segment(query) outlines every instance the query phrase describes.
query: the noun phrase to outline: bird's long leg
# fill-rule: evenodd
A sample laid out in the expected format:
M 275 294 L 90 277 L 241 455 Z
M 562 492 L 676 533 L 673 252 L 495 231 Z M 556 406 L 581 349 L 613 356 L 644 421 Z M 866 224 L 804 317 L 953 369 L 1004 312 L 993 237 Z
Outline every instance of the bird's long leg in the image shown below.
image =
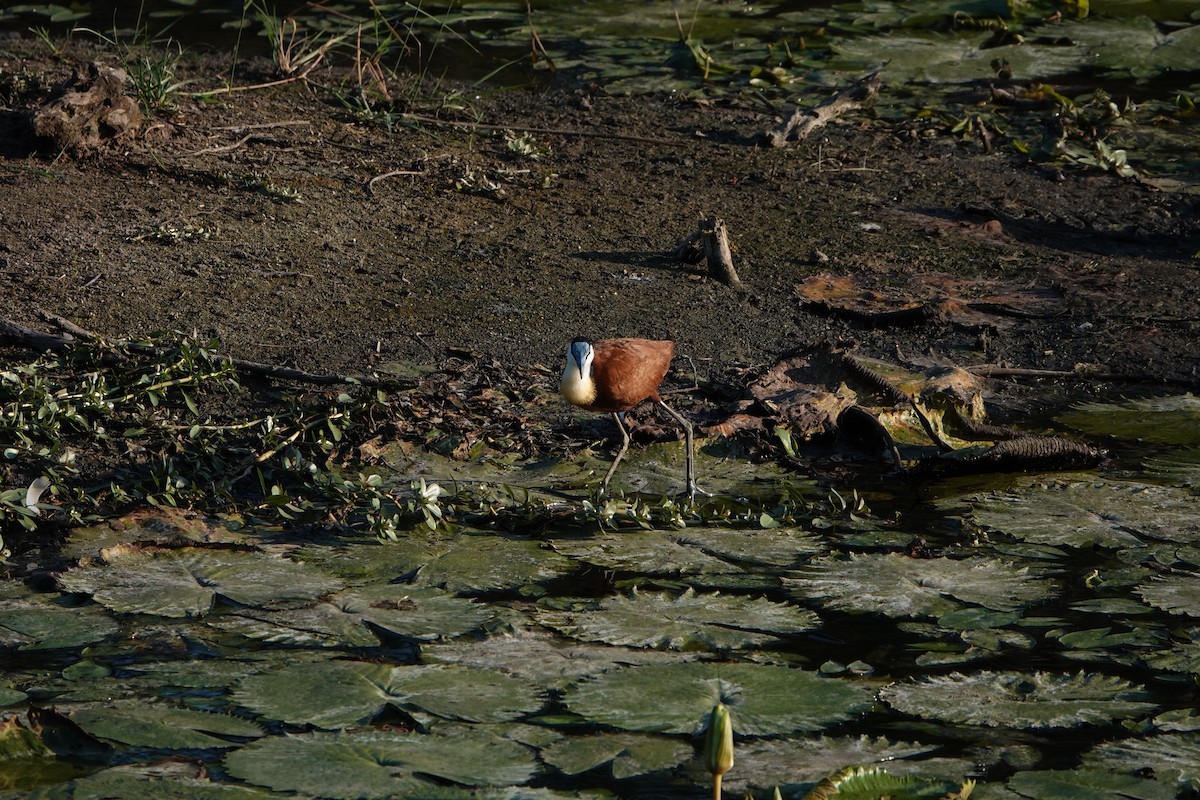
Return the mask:
M 624 456 L 630 443 L 630 436 L 628 431 L 621 419 L 621 415 L 613 412 L 612 416 L 614 421 L 622 435 L 622 443 L 610 467 L 604 477 L 600 486 L 600 493 L 601 497 L 607 495 L 609 483 L 618 465 Z
M 697 487 L 695 475 L 694 458 L 693 428 L 691 424 L 683 415 L 666 405 L 660 398 L 658 404 L 683 426 L 685 432 L 687 452 L 686 469 L 687 490 L 689 498 L 694 500 L 697 491 Z

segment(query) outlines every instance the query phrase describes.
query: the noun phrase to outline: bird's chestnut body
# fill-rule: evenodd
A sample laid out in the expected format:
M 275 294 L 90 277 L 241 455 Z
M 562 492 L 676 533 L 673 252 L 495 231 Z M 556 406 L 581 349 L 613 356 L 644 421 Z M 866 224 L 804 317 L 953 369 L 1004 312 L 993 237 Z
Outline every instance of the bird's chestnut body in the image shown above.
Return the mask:
M 660 402 L 658 391 L 674 356 L 674 342 L 667 340 L 652 340 L 632 338 L 604 339 L 590 345 L 592 357 L 587 365 L 569 354 L 561 385 L 562 395 L 572 404 L 590 411 L 603 412 L 621 412 L 629 410 L 645 401 Z M 572 349 L 588 343 L 572 342 Z

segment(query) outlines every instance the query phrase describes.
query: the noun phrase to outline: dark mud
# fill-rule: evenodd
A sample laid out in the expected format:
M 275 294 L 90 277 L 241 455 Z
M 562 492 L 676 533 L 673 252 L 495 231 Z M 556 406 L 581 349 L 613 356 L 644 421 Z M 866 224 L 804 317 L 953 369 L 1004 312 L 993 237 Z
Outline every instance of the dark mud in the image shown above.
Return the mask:
M 83 155 L 56 151 L 29 134 L 27 117 L 79 63 L 117 58 L 75 42 L 56 60 L 30 41 L 9 40 L 0 61 L 5 96 L 0 147 L 0 301 L 9 319 L 45 330 L 39 311 L 55 314 L 108 337 L 127 338 L 170 329 L 217 337 L 230 355 L 319 372 L 366 372 L 387 362 L 441 363 L 451 347 L 473 351 L 513 366 L 558 365 L 571 338 L 623 335 L 674 339 L 703 379 L 735 367 L 767 363 L 781 351 L 824 337 L 880 358 L 934 354 L 958 363 L 1069 370 L 1082 363 L 1188 385 L 1199 380 L 1200 227 L 1195 196 L 1168 194 L 1100 172 L 1060 171 L 938 135 L 917 135 L 859 114 L 840 120 L 813 139 L 781 150 L 756 146 L 757 135 L 778 121 L 749 98 L 699 104 L 680 97 L 612 97 L 596 86 L 482 93 L 461 87 L 454 108 L 436 112 L 447 125 L 383 114 L 355 117 L 329 91 L 345 76 L 333 71 L 313 73 L 308 81 L 202 99 L 179 96 L 174 113 L 152 117 L 137 135 Z M 1041 288 L 1053 303 L 1004 313 L 994 325 L 943 317 L 896 327 L 831 315 L 804 303 L 797 286 L 823 272 L 902 298 L 919 276 L 948 276 L 959 296 Z M 743 288 L 731 290 L 668 255 L 703 215 L 726 219 Z M 199 60 L 182 64 L 190 89 L 220 86 L 228 65 Z M 503 126 L 554 131 L 528 134 L 537 158 L 510 148 Z M 443 85 L 422 98 L 422 114 L 449 90 Z

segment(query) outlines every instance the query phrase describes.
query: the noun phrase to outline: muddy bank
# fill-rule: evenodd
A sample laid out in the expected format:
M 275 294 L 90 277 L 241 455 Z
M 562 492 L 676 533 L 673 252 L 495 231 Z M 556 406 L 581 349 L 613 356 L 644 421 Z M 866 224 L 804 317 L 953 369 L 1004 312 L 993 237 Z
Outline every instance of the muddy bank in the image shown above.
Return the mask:
M 754 139 L 778 120 L 737 99 L 702 104 L 674 97 L 610 97 L 597 87 L 552 86 L 547 90 L 458 95 L 460 108 L 436 113 L 445 123 L 352 115 L 334 99 L 335 72 L 268 89 L 176 100 L 175 113 L 153 117 L 136 134 L 87 154 L 58 153 L 32 138 L 25 120 L 78 63 L 115 57 L 77 43 L 62 61 L 41 57 L 30 42 L 11 41 L 0 64 L 9 102 L 3 125 L 3 305 L 14 320 L 37 326 L 43 310 L 114 338 L 176 328 L 218 338 L 233 356 L 321 371 L 363 372 L 390 361 L 437 363 L 456 347 L 515 364 L 558 364 L 565 344 L 576 335 L 673 338 L 703 376 L 736 364 L 758 364 L 797 344 L 825 336 L 879 356 L 935 352 L 956 361 L 1060 370 L 1087 362 L 1179 379 L 1194 379 L 1197 366 L 1197 202 L 1099 172 L 1060 171 L 962 144 L 947 136 L 913 136 L 858 113 L 837 121 L 812 140 L 778 150 L 755 146 Z M 946 296 L 965 300 L 1023 288 L 1042 290 L 1044 303 L 1015 307 L 991 320 L 945 317 L 899 326 L 871 324 L 813 307 L 797 288 L 820 274 L 850 280 L 863 299 L 883 292 L 902 307 L 918 276 L 947 276 Z M 701 216 L 715 214 L 728 223 L 743 287 L 731 290 L 668 256 Z M 201 60 L 184 63 L 193 86 L 220 86 L 219 65 Z

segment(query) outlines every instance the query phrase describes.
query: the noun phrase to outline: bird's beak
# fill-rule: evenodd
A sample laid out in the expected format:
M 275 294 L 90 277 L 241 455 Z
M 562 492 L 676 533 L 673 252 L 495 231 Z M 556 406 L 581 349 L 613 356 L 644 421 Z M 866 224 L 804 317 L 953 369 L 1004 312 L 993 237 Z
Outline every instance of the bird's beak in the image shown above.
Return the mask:
M 579 373 L 580 381 L 584 379 L 582 361 L 578 354 L 573 354 L 573 360 L 575 361 L 576 367 Z

